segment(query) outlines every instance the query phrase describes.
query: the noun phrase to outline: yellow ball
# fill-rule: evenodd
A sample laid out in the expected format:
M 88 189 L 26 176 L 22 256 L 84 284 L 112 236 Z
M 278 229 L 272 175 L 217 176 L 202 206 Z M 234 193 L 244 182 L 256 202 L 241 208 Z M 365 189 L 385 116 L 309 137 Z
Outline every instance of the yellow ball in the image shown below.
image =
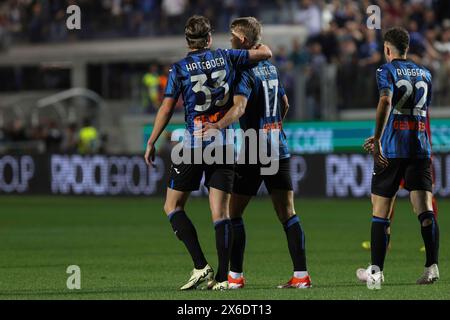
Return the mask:
M 370 250 L 371 246 L 371 245 L 370 241 L 363 241 L 361 245 L 362 245 L 362 248 L 366 250 Z

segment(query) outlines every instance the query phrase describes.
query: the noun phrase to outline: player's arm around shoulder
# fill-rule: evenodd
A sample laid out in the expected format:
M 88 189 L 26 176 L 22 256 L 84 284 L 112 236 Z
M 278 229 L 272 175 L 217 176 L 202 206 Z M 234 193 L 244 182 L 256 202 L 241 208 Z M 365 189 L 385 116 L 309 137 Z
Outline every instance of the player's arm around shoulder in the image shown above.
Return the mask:
M 248 50 L 250 63 L 253 63 L 265 60 L 271 59 L 273 55 L 271 49 L 267 46 L 263 44 L 260 44 L 256 49 L 252 49 Z
M 225 115 L 222 119 L 215 123 L 205 123 L 202 129 L 194 133 L 195 136 L 205 136 L 209 130 L 222 130 L 228 128 L 232 124 L 236 122 L 244 115 L 246 108 L 248 100 L 246 96 L 242 95 L 235 95 L 233 98 L 233 105 Z

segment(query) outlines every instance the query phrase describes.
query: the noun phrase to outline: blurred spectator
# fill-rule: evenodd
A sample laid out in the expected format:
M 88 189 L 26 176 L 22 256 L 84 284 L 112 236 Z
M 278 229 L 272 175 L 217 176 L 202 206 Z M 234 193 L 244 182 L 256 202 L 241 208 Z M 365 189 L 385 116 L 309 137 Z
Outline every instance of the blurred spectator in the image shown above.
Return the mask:
M 6 133 L 3 127 L 1 125 L 0 127 L 0 142 L 3 141 L 7 140 L 6 139 Z
M 173 34 L 182 33 L 184 30 L 183 26 L 185 22 L 184 15 L 187 3 L 187 0 L 162 0 L 162 13 L 163 15 L 165 28 L 168 33 Z
M 65 128 L 61 145 L 61 151 L 64 153 L 70 153 L 68 154 L 76 153 L 79 141 L 79 138 L 77 132 L 77 127 L 76 123 L 71 123 Z
M 300 0 L 300 7 L 294 13 L 294 23 L 301 24 L 305 26 L 310 36 L 314 36 L 321 32 L 321 13 L 319 7 L 311 0 Z
M 51 14 L 55 19 L 50 23 L 50 39 L 53 41 L 62 41 L 66 39 L 67 35 L 67 30 L 65 21 L 66 19 L 66 8 L 64 1 L 53 1 L 50 6 Z
M 168 76 L 170 68 L 170 66 L 166 66 L 162 68 L 164 69 L 163 70 L 159 76 L 159 104 L 163 101 L 166 87 L 168 82 Z M 159 109 L 159 105 L 158 106 Z
M 303 49 L 299 39 L 295 39 L 294 38 L 292 51 L 289 57 L 290 62 L 292 63 L 294 67 L 300 67 L 305 65 L 309 63 L 310 57 L 308 51 Z
M 61 150 L 61 145 L 63 137 L 62 138 L 62 133 L 56 122 L 52 119 L 49 123 L 49 124 L 44 133 L 44 139 L 46 148 L 46 152 L 51 154 L 54 153 L 59 153 Z
M 81 154 L 89 154 L 96 153 L 99 149 L 99 135 L 97 129 L 93 126 L 91 121 L 89 119 L 85 119 L 79 133 L 79 137 L 78 152 Z
M 281 69 L 285 69 L 286 67 L 286 65 L 289 61 L 289 59 L 286 47 L 284 46 L 280 46 L 277 51 L 274 57 L 275 62 L 277 66 Z
M 160 101 L 160 77 L 158 65 L 152 63 L 147 73 L 143 77 L 142 81 L 145 89 L 143 95 L 143 106 L 147 112 L 151 112 L 155 111 L 159 107 Z
M 306 96 L 306 110 L 308 119 L 321 119 L 322 117 L 321 90 L 321 84 L 323 73 L 324 68 L 326 64 L 326 58 L 323 54 L 321 44 L 317 42 L 315 42 L 310 45 L 310 62 L 307 69 Z
M 230 20 L 239 15 L 254 15 L 266 24 L 292 24 L 303 25 L 307 31 L 306 39 L 292 39 L 292 49 L 286 47 L 277 49 L 275 60 L 280 69 L 281 77 L 286 86 L 295 92 L 299 75 L 298 67 L 306 66 L 305 76 L 312 81 L 307 82 L 308 103 L 315 117 L 320 116 L 321 103 L 318 70 L 330 64 L 336 71 L 337 101 L 340 108 L 372 108 L 376 101 L 375 78 L 371 70 L 383 62 L 383 46 L 381 32 L 366 30 L 366 8 L 371 4 L 381 6 L 382 16 L 381 25 L 383 29 L 399 25 L 407 28 L 411 35 L 411 58 L 430 69 L 435 80 L 433 101 L 439 105 L 450 105 L 450 57 L 450 0 L 281 0 L 273 1 L 251 0 L 247 1 L 239 0 L 212 1 L 206 0 L 104 0 L 100 1 L 78 0 L 2 0 L 0 4 L 0 49 L 7 46 L 10 38 L 14 42 L 42 42 L 121 37 L 182 35 L 186 16 L 193 14 L 203 14 L 211 19 L 216 32 L 228 32 Z M 145 88 L 144 106 L 150 110 L 157 108 L 162 98 L 161 92 L 166 82 L 167 70 L 156 70 L 152 69 L 141 79 L 142 70 L 135 72 L 136 82 L 142 81 Z M 81 32 L 68 32 L 64 27 L 65 8 L 74 3 L 81 5 L 83 15 Z M 122 97 L 120 91 L 127 91 L 128 86 L 115 87 L 115 77 L 110 77 L 108 85 L 111 98 Z M 4 79 L 22 79 L 18 70 L 16 75 L 7 75 Z
M 30 19 L 29 28 L 29 40 L 32 42 L 41 42 L 45 40 L 44 35 L 46 24 L 43 10 L 42 5 L 40 2 L 36 2 L 32 7 L 32 15 Z
M 359 94 L 355 85 L 357 82 L 357 70 L 358 66 L 357 61 L 357 47 L 355 41 L 351 37 L 347 37 L 340 42 L 340 51 L 338 68 L 337 73 L 337 88 L 339 93 L 338 102 L 338 108 L 342 109 L 345 108 L 355 108 L 358 106 L 357 102 L 357 98 Z
M 15 142 L 19 142 L 26 141 L 29 139 L 28 138 L 23 121 L 19 119 L 15 119 L 13 122 L 11 129 L 7 132 L 7 136 L 10 141 Z

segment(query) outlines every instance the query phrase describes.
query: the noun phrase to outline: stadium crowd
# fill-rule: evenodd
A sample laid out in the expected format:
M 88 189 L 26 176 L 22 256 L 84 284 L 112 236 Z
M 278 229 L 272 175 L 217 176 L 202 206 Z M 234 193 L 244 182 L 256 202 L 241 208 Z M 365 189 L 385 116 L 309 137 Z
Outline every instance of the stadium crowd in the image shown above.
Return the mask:
M 49 119 L 45 120 L 37 126 L 29 126 L 22 120 L 16 119 L 3 127 L 0 127 L 0 151 L 10 153 L 28 151 L 28 152 L 51 153 L 74 153 L 83 154 L 100 153 L 105 152 L 106 136 L 100 134 L 96 128 L 89 119 L 85 119 L 81 125 L 74 123 L 65 124 L 63 125 L 55 120 Z
M 228 25 L 231 19 L 237 16 L 255 16 L 267 24 L 301 24 L 309 31 L 306 44 L 294 38 L 290 47 L 273 48 L 276 54 L 276 62 L 283 73 L 283 81 L 289 93 L 295 90 L 296 73 L 300 70 L 306 74 L 306 102 L 309 118 L 322 118 L 321 87 L 323 71 L 326 66 L 335 66 L 338 97 L 337 108 L 363 108 L 373 104 L 376 99 L 374 71 L 383 61 L 381 30 L 369 30 L 366 25 L 366 10 L 369 5 L 376 4 L 381 8 L 382 28 L 397 25 L 405 26 L 411 34 L 410 58 L 426 66 L 433 72 L 436 83 L 434 87 L 434 105 L 450 105 L 450 1 L 446 0 L 320 0 L 316 1 L 308 0 L 247 1 L 241 0 L 210 1 L 204 0 L 105 0 L 99 1 L 77 0 L 7 0 L 0 3 L 0 39 L 8 34 L 12 41 L 49 42 L 102 38 L 148 36 L 162 36 L 182 33 L 185 19 L 192 14 L 203 14 L 211 19 L 216 32 L 228 32 Z M 164 81 L 164 65 L 151 72 L 157 79 L 144 74 L 142 99 L 145 110 L 154 110 L 162 95 L 154 89 Z M 69 33 L 64 24 L 66 6 L 78 3 L 82 13 L 82 31 Z

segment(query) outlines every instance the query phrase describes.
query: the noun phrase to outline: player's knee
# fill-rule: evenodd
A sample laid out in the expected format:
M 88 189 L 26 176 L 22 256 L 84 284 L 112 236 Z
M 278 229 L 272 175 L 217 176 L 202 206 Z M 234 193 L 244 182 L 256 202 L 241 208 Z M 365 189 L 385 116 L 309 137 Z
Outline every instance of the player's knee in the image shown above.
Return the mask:
M 172 213 L 177 210 L 181 210 L 185 209 L 181 206 L 176 204 L 177 203 L 172 203 L 166 202 L 164 205 L 163 209 L 166 215 L 168 215 Z
M 223 220 L 230 219 L 230 216 L 228 211 L 214 211 L 216 212 L 212 212 L 212 216 L 214 221 L 219 220 Z
M 168 215 L 175 210 L 174 209 L 174 208 L 166 203 L 163 208 L 164 211 L 166 215 Z
M 289 208 L 279 208 L 275 211 L 277 211 L 277 215 L 280 221 L 281 222 L 283 223 L 291 218 L 295 215 L 295 211 Z

